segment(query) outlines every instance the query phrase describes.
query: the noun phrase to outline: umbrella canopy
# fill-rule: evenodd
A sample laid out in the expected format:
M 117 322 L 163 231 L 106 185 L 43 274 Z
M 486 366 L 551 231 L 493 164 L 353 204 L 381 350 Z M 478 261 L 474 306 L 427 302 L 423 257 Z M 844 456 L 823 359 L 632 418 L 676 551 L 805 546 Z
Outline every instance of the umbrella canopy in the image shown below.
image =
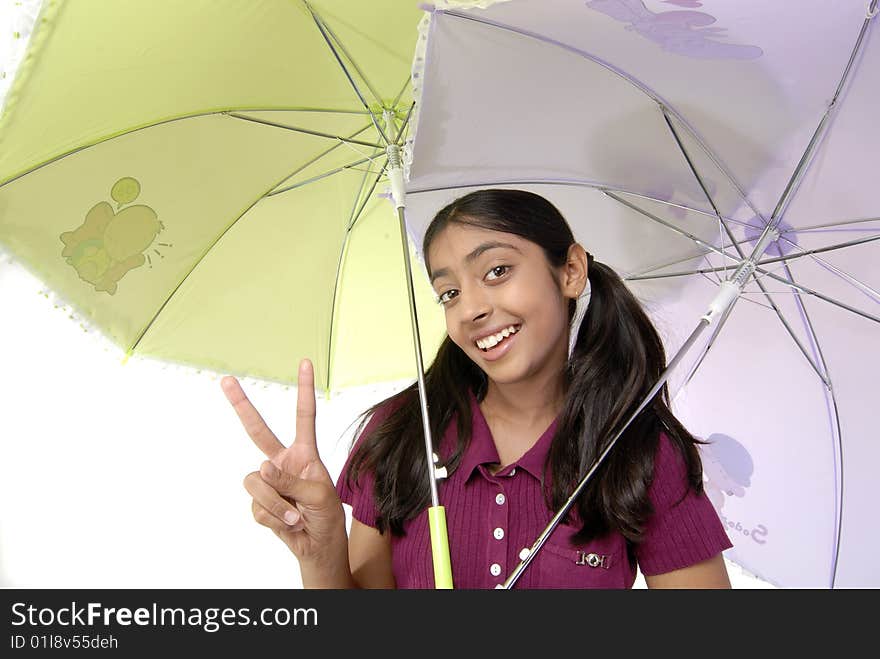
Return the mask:
M 407 167 L 407 224 L 417 245 L 436 209 L 475 188 L 520 187 L 546 196 L 563 212 L 584 247 L 623 276 L 651 314 L 671 357 L 684 343 L 725 281 L 741 263 L 754 268 L 731 311 L 680 362 L 669 382 L 677 413 L 693 433 L 712 442 L 702 449 L 706 487 L 735 545 L 725 556 L 775 585 L 802 587 L 880 586 L 880 573 L 871 553 L 878 537 L 870 509 L 880 448 L 876 434 L 875 379 L 880 366 L 880 204 L 874 191 L 880 139 L 875 116 L 880 103 L 880 42 L 877 0 L 800 1 L 795 12 L 789 3 L 658 0 L 503 0 L 462 8 L 438 1 L 419 27 L 425 37 L 416 56 L 417 116 Z
M 45 3 L 31 43 L 0 120 L 0 243 L 92 325 L 129 353 L 282 383 L 295 383 L 297 362 L 306 355 L 314 362 L 316 386 L 328 392 L 361 383 L 412 378 L 416 373 L 398 216 L 384 194 L 385 137 L 392 142 L 406 137 L 412 106 L 410 72 L 421 11 L 410 0 L 261 2 L 124 0 L 100 5 L 59 1 Z M 424 354 L 432 356 L 446 328 L 424 276 L 415 275 Z

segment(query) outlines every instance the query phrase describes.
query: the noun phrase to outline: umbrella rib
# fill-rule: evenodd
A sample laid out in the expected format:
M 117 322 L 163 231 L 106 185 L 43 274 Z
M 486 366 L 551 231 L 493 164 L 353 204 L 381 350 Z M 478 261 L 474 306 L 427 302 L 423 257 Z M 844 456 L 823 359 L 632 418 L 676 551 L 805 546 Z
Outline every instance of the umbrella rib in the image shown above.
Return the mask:
M 660 202 L 667 206 L 681 209 L 695 214 L 708 216 L 714 218 L 718 217 L 716 215 L 707 211 L 686 206 L 666 200 L 661 200 L 639 193 L 617 190 L 617 191 L 634 197 L 647 199 L 651 201 L 655 201 Z M 745 227 L 752 227 L 753 225 L 743 221 L 728 217 L 724 219 L 729 223 Z
M 363 202 L 357 211 L 350 219 L 348 227 L 348 231 L 352 230 L 357 221 L 360 217 L 373 191 L 378 184 L 386 170 L 388 161 L 387 157 L 382 171 L 378 174 L 372 185 L 370 190 L 366 197 L 364 197 Z M 409 110 L 395 137 L 395 144 L 399 144 L 402 135 L 409 123 L 415 103 L 413 102 L 410 106 Z
M 659 217 L 654 214 L 631 203 L 623 199 L 612 192 L 607 190 L 603 190 L 604 194 L 621 204 L 637 212 L 687 238 L 699 245 L 731 260 L 735 263 L 738 263 L 738 258 L 730 253 L 719 248 L 704 241 L 695 235 Z
M 349 242 L 352 229 L 361 215 L 372 194 L 382 177 L 387 166 L 387 157 L 385 165 L 375 178 L 368 192 L 363 196 L 364 184 L 367 178 L 366 171 L 361 184 L 359 195 L 355 198 L 338 259 L 335 282 L 331 304 L 331 319 L 327 345 L 328 350 L 327 357 L 327 375 L 325 391 L 329 393 L 331 384 L 332 351 L 334 322 L 336 315 L 336 299 L 339 288 L 344 258 Z M 410 119 L 414 103 L 410 107 L 405 119 L 401 126 L 395 139 L 397 144 Z M 359 209 L 358 202 L 363 199 Z M 382 148 L 377 146 L 377 151 Z
M 803 227 L 794 227 L 789 229 L 785 229 L 780 232 L 781 234 L 790 233 L 801 233 L 814 230 L 861 223 L 876 222 L 880 222 L 880 217 L 870 218 L 840 221 Z M 871 228 L 864 230 L 872 230 Z
M 308 162 L 278 181 L 270 188 L 253 201 L 208 247 L 206 251 L 200 256 L 159 308 L 128 349 L 126 354 L 132 354 L 143 337 L 158 317 L 161 312 L 184 282 L 213 247 L 247 212 L 263 199 L 310 182 L 330 175 L 326 174 L 309 181 L 277 191 L 273 192 L 277 187 L 304 169 L 343 144 L 343 141 L 335 144 Z M 357 135 L 370 127 L 368 125 L 352 134 Z M 352 164 L 360 164 L 368 160 L 365 159 Z M 348 168 L 345 166 L 330 173 Z
M 319 108 L 278 107 L 262 108 L 254 108 L 237 108 L 224 110 L 221 112 L 231 112 L 235 111 L 240 112 L 297 112 L 320 113 L 366 115 L 370 113 L 368 111 L 360 110 L 339 109 Z
M 364 184 L 367 178 L 365 173 L 352 206 L 352 210 L 349 214 L 349 224 L 342 239 L 342 245 L 339 250 L 339 256 L 336 260 L 336 275 L 333 287 L 333 296 L 330 301 L 330 330 L 327 336 L 327 380 L 324 386 L 324 390 L 328 395 L 330 392 L 330 372 L 333 366 L 333 330 L 335 326 L 336 312 L 336 295 L 339 290 L 342 273 L 342 265 L 345 260 L 345 254 L 348 249 L 349 241 L 351 237 L 351 214 L 353 213 L 364 190 Z M 378 183 L 378 177 L 375 182 Z
M 710 249 L 696 254 L 692 254 L 687 256 L 669 261 L 637 271 L 631 272 L 621 277 L 625 280 L 636 280 L 660 278 L 688 274 L 697 274 L 710 271 L 709 270 L 697 269 L 675 273 L 664 273 L 659 275 L 645 276 L 658 270 L 687 261 L 702 257 L 708 254 L 712 253 Z M 712 270 L 716 272 L 720 271 L 735 270 L 737 264 L 732 264 L 727 266 L 713 267 Z
M 382 171 L 376 176 L 368 192 L 363 196 L 361 206 L 357 208 L 359 198 L 355 199 L 338 260 L 336 277 L 331 304 L 331 315 L 330 332 L 328 338 L 327 379 L 325 391 L 329 392 L 330 388 L 333 331 L 334 325 L 333 320 L 336 315 L 336 296 L 339 288 L 344 256 L 354 226 L 362 214 L 364 209 L 385 171 L 384 166 Z M 399 143 L 399 139 L 409 122 L 415 103 L 412 103 L 408 112 L 395 138 L 395 143 Z M 366 174 L 359 190 L 363 191 L 363 184 L 366 180 Z
M 412 79 L 411 74 L 406 77 L 403 85 L 398 93 L 395 98 L 393 103 L 393 107 L 397 107 L 398 104 L 403 95 L 410 84 Z M 411 108 L 416 103 L 412 103 Z
M 828 105 L 803 154 L 787 184 L 771 216 L 770 224 L 773 229 L 780 221 L 792 198 L 797 191 L 809 165 L 815 155 L 820 138 L 824 136 L 826 127 L 836 107 L 841 93 L 852 71 L 854 63 L 863 43 L 865 34 L 872 18 L 866 15 L 849 59 L 832 98 Z M 872 6 L 876 8 L 878 0 L 873 0 Z
M 774 274 L 765 271 L 756 267 L 757 271 L 779 282 L 803 292 L 814 296 L 824 301 L 880 324 L 880 317 L 878 317 L 853 307 L 836 299 L 832 298 L 810 288 Z
M 870 237 L 846 242 L 810 250 L 804 250 L 794 243 L 791 243 L 802 251 L 794 256 L 790 255 L 766 259 L 756 262 L 756 265 L 761 266 L 774 263 L 793 260 L 823 252 L 835 250 L 875 241 L 880 240 L 880 235 L 876 235 Z M 697 269 L 651 276 L 652 277 L 634 276 L 628 278 L 635 280 L 690 275 L 699 273 L 716 272 L 731 269 L 730 265 L 727 267 L 716 267 L 704 269 Z M 868 289 L 867 285 L 862 284 Z
M 210 252 L 217 243 L 258 203 L 272 191 L 296 173 L 294 172 L 277 181 L 264 192 L 259 195 L 221 232 L 217 236 L 205 249 L 158 308 L 149 321 L 140 332 L 125 354 L 132 355 L 141 340 L 179 289 L 198 266 Z
M 349 169 L 371 160 L 371 158 L 363 158 L 363 159 L 347 164 L 306 180 L 277 190 L 273 189 L 263 196 L 269 197 L 289 191 L 317 181 L 347 169 Z M 296 171 L 285 178 L 284 180 L 288 179 L 296 173 Z
M 359 193 L 355 199 L 344 236 L 337 263 L 335 280 L 330 307 L 331 311 L 331 319 L 327 345 L 327 362 L 328 366 L 326 377 L 325 392 L 329 393 L 331 384 L 333 333 L 335 325 L 334 321 L 337 314 L 336 305 L 337 293 L 340 287 L 343 266 L 351 235 L 351 231 L 354 223 L 360 215 L 369 198 L 382 176 L 383 171 L 375 179 L 372 186 L 366 196 L 360 210 L 355 211 L 364 189 L 364 184 L 367 178 L 366 173 L 359 188 Z M 351 219 L 354 214 L 354 220 Z
M 354 167 L 349 168 L 356 171 L 364 172 L 366 174 L 377 173 L 377 170 L 375 170 L 370 168 Z M 384 172 L 384 166 L 378 170 L 378 174 L 380 177 Z
M 415 106 L 415 100 L 410 105 L 410 106 L 398 132 L 395 138 L 395 143 L 400 144 L 400 140 L 404 132 L 409 126 L 411 119 Z
M 369 201 L 370 197 L 384 174 L 384 170 L 375 178 L 366 196 L 363 197 L 359 208 L 350 216 L 350 220 L 347 229 L 348 232 L 352 231 L 356 223 L 361 216 L 365 207 Z
M 360 188 L 360 193 L 355 199 L 350 213 L 346 231 L 350 232 L 361 215 L 373 192 L 385 173 L 385 168 L 378 173 L 365 196 L 363 192 L 367 178 L 366 172 Z M 359 202 L 363 202 L 358 206 Z
M 791 230 L 779 231 L 780 235 L 798 233 L 796 234 L 819 233 L 846 233 L 869 232 L 877 231 L 877 227 L 866 227 L 864 228 L 858 227 L 856 228 L 832 228 L 822 229 L 816 228 L 804 230 L 797 229 Z
M 700 253 L 688 255 L 684 257 L 662 262 L 662 263 L 626 273 L 620 276 L 624 281 L 631 280 L 649 279 L 652 277 L 645 277 L 650 273 L 657 271 L 670 266 L 675 265 L 698 258 L 702 258 L 706 254 L 711 252 L 707 250 L 701 250 Z M 736 267 L 731 265 L 731 268 Z
M 160 120 L 144 125 L 125 130 L 102 137 L 83 145 L 74 148 L 69 151 L 62 153 L 29 168 L 0 183 L 0 188 L 42 168 L 87 149 L 143 130 L 170 123 L 202 117 L 216 116 L 226 116 L 233 110 L 224 109 L 196 113 Z M 245 112 L 269 111 L 265 109 L 255 108 L 237 109 Z M 332 110 L 301 109 L 303 111 L 314 112 L 318 111 L 331 112 L 337 112 Z M 301 111 L 295 108 L 283 109 L 276 108 L 273 110 L 284 111 Z M 344 113 L 345 111 L 338 111 Z
M 320 24 L 325 29 L 336 43 L 339 48 L 351 64 L 354 69 L 361 78 L 377 103 L 382 107 L 383 103 L 380 95 L 371 83 L 362 69 L 358 66 L 356 61 L 347 50 L 342 42 L 337 36 L 330 26 L 319 16 L 316 20 L 320 20 Z M 317 13 L 313 9 L 308 2 L 305 2 L 313 16 L 316 17 Z
M 788 261 L 809 255 L 811 259 L 824 268 L 856 288 L 868 296 L 872 298 L 872 301 L 880 303 L 880 292 L 863 282 L 846 271 L 816 256 L 814 253 L 851 246 L 873 241 L 880 239 L 880 235 L 876 235 L 865 239 L 852 241 L 824 248 L 806 251 L 800 246 L 784 236 L 780 236 L 780 240 L 784 240 L 798 250 L 799 254 L 792 256 L 787 256 Z
M 741 291 L 742 300 L 753 303 L 770 311 L 774 311 L 771 306 L 744 296 L 749 295 L 765 295 L 764 291 L 757 290 L 759 291 Z M 772 291 L 773 293 L 780 294 L 798 294 L 798 292 L 789 290 L 790 291 Z
M 763 270 L 760 266 L 756 266 L 754 270 L 790 287 L 814 296 L 824 301 L 880 324 L 880 318 L 839 301 L 800 284 Z M 662 219 L 621 199 L 606 191 L 606 195 L 614 197 L 618 201 L 645 215 L 651 219 L 692 240 L 725 257 L 735 261 L 737 259 L 732 255 L 723 251 L 712 245 L 703 241 L 689 233 Z
M 503 185 L 556 185 L 582 187 L 594 189 L 600 192 L 610 191 L 645 199 L 698 214 L 715 217 L 712 213 L 648 195 L 621 188 L 582 179 L 542 178 L 532 178 L 530 179 L 507 179 L 489 180 L 420 188 L 407 188 L 407 195 L 427 193 L 471 187 L 481 187 Z M 729 220 L 735 223 L 745 226 L 753 226 L 736 220 Z
M 624 71 L 615 67 L 609 62 L 591 53 L 540 34 L 494 21 L 481 17 L 463 14 L 453 10 L 437 10 L 436 12 L 463 19 L 469 20 L 507 31 L 551 45 L 555 46 L 591 61 L 619 77 L 647 96 L 653 101 L 670 112 L 685 129 L 696 143 L 724 176 L 755 215 L 763 219 L 762 215 L 756 208 L 738 182 L 707 145 L 694 128 L 678 111 L 655 91 L 639 80 L 633 77 Z
M 731 243 L 735 248 L 741 259 L 745 259 L 745 256 L 729 227 L 724 221 L 720 212 L 697 169 L 682 142 L 663 106 L 661 105 L 660 110 L 664 120 L 680 152 L 684 158 L 690 170 L 704 194 L 714 213 L 719 223 L 719 240 L 721 249 L 724 250 L 724 233 L 726 233 Z M 705 259 L 707 263 L 712 264 L 707 255 Z M 720 284 L 720 277 L 717 278 Z
M 816 353 L 816 360 L 821 363 L 825 376 L 825 386 L 826 404 L 830 395 L 833 419 L 829 419 L 831 426 L 832 442 L 834 446 L 835 466 L 835 490 L 841 490 L 835 492 L 835 552 L 832 560 L 831 573 L 831 587 L 833 588 L 835 579 L 840 546 L 842 511 L 843 463 L 842 454 L 843 450 L 841 429 L 836 396 L 826 360 L 812 322 L 800 296 L 796 295 L 794 299 L 801 315 Z M 794 276 L 787 262 L 783 262 L 787 277 L 794 282 Z
M 285 180 L 286 180 L 297 174 L 316 162 L 342 145 L 342 142 L 335 144 L 300 166 L 289 175 Z M 369 124 L 352 134 L 352 136 L 359 134 L 367 129 L 371 126 Z M 279 192 L 271 192 L 266 196 L 271 196 Z M 364 160 L 361 160 L 353 164 L 361 164 Z
M 242 120 L 283 129 L 331 139 L 346 143 L 359 145 L 379 149 L 384 148 L 380 145 L 377 145 L 373 143 L 349 138 L 345 138 L 340 136 L 299 127 L 295 127 L 266 120 L 230 112 L 224 114 L 231 117 Z
M 361 92 L 331 41 L 326 31 L 322 21 L 315 12 L 307 0 L 302 0 L 313 18 L 326 43 L 331 50 L 335 58 L 359 99 L 369 114 L 375 128 L 386 144 L 390 144 L 387 136 L 381 127 L 374 113 L 370 108 Z
M 755 277 L 755 283 L 762 289 L 768 302 L 771 306 L 779 319 L 808 362 L 822 379 L 822 375 L 817 366 L 812 360 L 782 312 L 778 307 L 773 299 L 764 287 L 763 283 Z M 622 199 L 613 194 L 607 193 L 607 195 L 630 208 L 666 226 L 673 227 L 671 223 L 666 222 L 641 208 Z M 742 261 L 746 258 L 731 234 L 731 238 Z M 713 246 L 713 250 L 729 258 L 735 258 L 723 249 L 718 249 Z M 718 330 L 724 323 L 717 324 L 710 339 L 710 344 L 714 341 Z M 699 240 L 694 236 L 676 228 L 693 240 Z M 762 270 L 765 274 L 775 278 L 776 276 Z M 703 244 L 709 244 L 699 241 Z
M 349 222 L 347 230 L 351 231 L 361 215 L 373 192 L 381 179 L 387 168 L 387 157 L 382 171 L 378 174 L 371 187 L 370 190 L 364 198 L 360 208 L 349 218 Z M 395 138 L 395 144 L 399 144 L 401 136 L 407 127 L 410 121 L 415 103 L 414 101 L 410 106 L 409 110 L 400 127 Z
M 337 263 L 335 282 L 331 302 L 331 319 L 327 345 L 327 362 L 328 366 L 326 375 L 325 392 L 329 394 L 331 383 L 333 335 L 334 324 L 333 320 L 336 316 L 336 299 L 339 288 L 345 254 L 348 247 L 351 232 L 355 224 L 361 215 L 372 194 L 385 172 L 385 165 L 378 174 L 366 195 L 362 195 L 367 176 L 372 170 L 364 170 L 365 174 L 359 188 L 359 194 L 355 197 Z M 412 112 L 413 102 L 396 138 L 398 140 L 410 118 Z M 381 151 L 382 147 L 374 144 L 375 151 Z M 362 197 L 363 202 L 358 209 L 358 202 Z M 378 154 L 374 153 L 373 158 Z

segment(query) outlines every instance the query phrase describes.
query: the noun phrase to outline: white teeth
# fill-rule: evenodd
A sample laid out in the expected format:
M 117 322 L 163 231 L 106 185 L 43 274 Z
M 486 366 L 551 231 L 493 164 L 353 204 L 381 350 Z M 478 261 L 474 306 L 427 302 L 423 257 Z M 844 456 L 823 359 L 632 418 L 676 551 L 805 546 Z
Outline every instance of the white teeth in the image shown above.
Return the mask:
M 476 345 L 482 350 L 486 350 L 495 346 L 502 340 L 515 333 L 519 330 L 514 326 L 506 328 L 497 334 L 476 341 Z

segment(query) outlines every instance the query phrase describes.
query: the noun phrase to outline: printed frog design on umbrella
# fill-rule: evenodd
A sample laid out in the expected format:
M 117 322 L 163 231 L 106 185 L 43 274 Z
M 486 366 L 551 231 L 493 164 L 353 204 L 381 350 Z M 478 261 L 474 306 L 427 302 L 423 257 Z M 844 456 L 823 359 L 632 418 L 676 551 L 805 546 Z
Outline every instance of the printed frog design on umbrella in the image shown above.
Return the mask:
M 150 259 L 143 253 L 153 242 L 164 226 L 153 209 L 145 205 L 132 205 L 117 213 L 108 202 L 102 201 L 93 206 L 86 216 L 84 223 L 75 230 L 63 233 L 59 236 L 65 246 L 62 253 L 69 265 L 73 266 L 80 278 L 94 285 L 96 292 L 104 291 L 112 295 L 117 291 L 117 284 L 128 271 L 141 266 Z M 137 199 L 142 188 L 135 178 L 125 177 L 120 179 L 111 187 L 111 197 L 117 204 L 117 210 Z M 162 246 L 172 246 L 164 243 L 156 243 Z
M 704 472 L 704 490 L 718 513 L 721 520 L 729 533 L 736 533 L 750 538 L 759 545 L 766 545 L 769 541 L 770 529 L 763 523 L 746 523 L 742 520 L 731 519 L 723 509 L 726 499 L 730 497 L 746 497 L 748 488 L 752 485 L 752 477 L 754 473 L 754 462 L 747 448 L 734 438 L 722 433 L 713 433 L 706 439 L 709 444 L 699 446 Z
M 707 438 L 710 444 L 699 446 L 702 457 L 705 481 L 704 486 L 706 492 L 716 509 L 720 511 L 724 507 L 725 496 L 745 497 L 746 490 L 751 484 L 751 479 L 754 469 L 753 461 L 747 449 L 735 439 L 722 433 L 714 433 Z

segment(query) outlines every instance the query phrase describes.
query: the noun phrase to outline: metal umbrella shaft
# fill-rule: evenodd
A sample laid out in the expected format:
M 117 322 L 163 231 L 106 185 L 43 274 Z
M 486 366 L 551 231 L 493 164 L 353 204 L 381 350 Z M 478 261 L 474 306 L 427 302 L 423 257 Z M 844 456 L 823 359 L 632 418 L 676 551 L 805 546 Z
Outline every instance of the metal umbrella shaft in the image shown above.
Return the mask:
M 405 205 L 405 190 L 400 150 L 398 144 L 390 144 L 385 147 L 388 157 L 387 174 L 391 182 L 392 192 L 398 215 L 400 233 L 403 252 L 416 363 L 418 388 L 421 408 L 427 465 L 431 496 L 431 506 L 428 510 L 428 516 L 432 550 L 435 585 L 437 589 L 451 589 L 453 585 L 445 512 L 445 508 L 439 504 L 437 485 L 438 472 L 435 468 L 433 445 L 428 411 L 427 396 L 415 298 L 404 213 Z

